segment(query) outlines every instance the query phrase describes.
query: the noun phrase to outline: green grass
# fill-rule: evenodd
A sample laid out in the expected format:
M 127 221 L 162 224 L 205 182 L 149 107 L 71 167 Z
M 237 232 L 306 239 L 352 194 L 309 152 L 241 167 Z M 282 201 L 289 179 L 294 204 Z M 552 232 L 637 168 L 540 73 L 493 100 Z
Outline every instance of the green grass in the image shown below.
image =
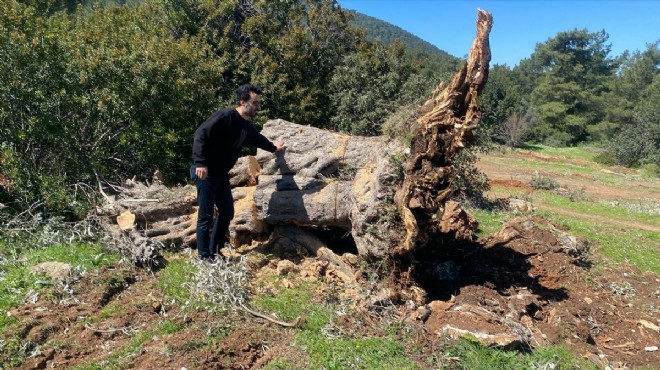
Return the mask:
M 393 337 L 371 338 L 345 338 L 331 339 L 313 332 L 305 332 L 299 338 L 300 344 L 304 346 L 309 355 L 312 368 L 317 369 L 414 369 L 421 369 L 406 355 L 404 345 Z
M 0 270 L 2 273 L 2 282 L 0 285 L 0 332 L 4 332 L 5 328 L 16 321 L 15 318 L 6 314 L 8 310 L 19 305 L 23 300 L 25 296 L 30 289 L 38 289 L 46 284 L 37 284 L 38 278 L 34 275 L 29 273 L 27 268 L 20 266 L 1 266 Z
M 87 269 L 103 266 L 111 266 L 117 264 L 120 258 L 118 254 L 110 252 L 105 248 L 99 245 L 93 244 L 84 244 L 76 243 L 72 245 L 57 244 L 45 249 L 39 249 L 28 252 L 26 256 L 28 265 L 33 266 L 43 262 L 52 261 L 67 263 L 73 266 L 81 266 Z
M 303 327 L 305 330 L 318 331 L 329 322 L 332 315 L 331 308 L 317 304 L 313 301 L 318 285 L 301 281 L 296 287 L 281 290 L 275 294 L 256 296 L 250 303 L 255 310 L 267 313 L 274 313 L 276 316 L 285 321 L 292 321 L 299 317 L 304 317 L 306 321 Z
M 643 165 L 640 167 L 640 174 L 643 178 L 648 179 L 659 179 L 660 177 L 660 165 L 656 164 L 649 164 L 651 163 Z
M 479 223 L 478 229 L 476 231 L 476 235 L 480 237 L 485 238 L 500 230 L 504 223 L 513 217 L 511 213 L 486 210 L 470 207 L 466 207 L 466 211 L 473 215 L 477 219 Z
M 192 299 L 190 291 L 186 286 L 191 283 L 193 275 L 195 271 L 195 266 L 192 264 L 180 259 L 173 259 L 168 262 L 166 267 L 159 272 L 159 277 L 157 281 L 158 287 L 164 294 L 167 298 L 175 300 L 178 304 L 182 304 Z
M 660 216 L 644 212 L 640 212 L 632 209 L 595 202 L 582 200 L 572 201 L 567 197 L 546 191 L 537 191 L 532 196 L 534 202 L 540 203 L 573 211 L 620 221 L 637 222 L 660 227 Z
M 558 148 L 547 146 L 540 144 L 526 144 L 520 148 L 545 155 L 572 160 L 583 160 L 591 162 L 595 162 L 594 159 L 602 150 L 600 148 L 592 147 L 566 147 Z
M 306 312 L 312 308 L 308 303 L 313 298 L 314 290 L 314 284 L 302 284 L 295 288 L 284 289 L 273 295 L 264 295 L 256 297 L 252 303 L 254 307 L 265 312 L 274 313 L 279 317 L 287 321 L 292 320 Z
M 582 218 L 558 215 L 542 211 L 537 212 L 558 224 L 569 228 L 571 233 L 575 235 L 585 237 L 589 242 L 598 246 L 598 252 L 607 259 L 615 263 L 629 263 L 634 265 L 642 271 L 649 271 L 660 274 L 660 233 L 651 231 L 635 230 L 613 226 L 595 221 L 589 221 Z
M 530 353 L 523 353 L 516 351 L 492 350 L 475 341 L 467 339 L 462 339 L 456 343 L 445 348 L 437 360 L 438 368 L 449 369 L 489 370 L 494 369 L 523 370 L 544 368 L 560 370 L 565 369 L 598 369 L 595 365 L 586 360 L 576 358 L 566 347 L 552 346 L 538 348 Z
M 98 319 L 100 320 L 107 319 L 114 316 L 119 313 L 123 310 L 122 305 L 120 302 L 111 302 L 103 307 L 99 313 L 98 315 Z
M 332 339 L 323 333 L 323 328 L 330 324 L 334 314 L 333 307 L 322 304 L 314 300 L 318 286 L 310 283 L 301 283 L 295 287 L 282 290 L 270 296 L 257 296 L 251 304 L 254 308 L 263 312 L 274 313 L 283 320 L 290 321 L 301 315 L 306 320 L 297 336 L 296 345 L 302 348 L 309 357 L 308 361 L 312 369 L 418 369 L 412 360 L 406 356 L 405 349 L 402 343 L 393 336 L 356 338 L 342 338 Z M 286 359 L 278 359 L 270 368 L 274 369 L 283 368 L 290 368 Z

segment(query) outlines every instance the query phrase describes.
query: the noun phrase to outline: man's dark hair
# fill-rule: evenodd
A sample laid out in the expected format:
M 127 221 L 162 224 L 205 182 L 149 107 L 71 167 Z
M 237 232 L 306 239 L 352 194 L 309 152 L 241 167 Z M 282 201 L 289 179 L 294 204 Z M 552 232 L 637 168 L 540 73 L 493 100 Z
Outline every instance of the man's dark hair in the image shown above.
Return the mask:
M 260 95 L 262 94 L 262 90 L 258 87 L 250 84 L 243 84 L 236 89 L 236 104 L 239 105 L 241 100 L 245 101 L 249 101 L 250 97 L 250 92 Z

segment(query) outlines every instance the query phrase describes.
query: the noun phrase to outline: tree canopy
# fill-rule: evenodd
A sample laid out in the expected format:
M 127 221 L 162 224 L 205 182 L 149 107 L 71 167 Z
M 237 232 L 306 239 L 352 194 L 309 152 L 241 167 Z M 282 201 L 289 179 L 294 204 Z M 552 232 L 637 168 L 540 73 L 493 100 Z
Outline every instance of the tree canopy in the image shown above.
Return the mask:
M 522 60 L 515 68 L 496 66 L 492 69 L 490 79 L 482 98 L 484 113 L 483 123 L 488 127 L 496 140 L 515 146 L 511 138 L 519 137 L 554 146 L 577 145 L 585 142 L 604 146 L 611 156 L 607 155 L 602 158 L 614 158 L 615 163 L 626 165 L 659 164 L 657 157 L 650 148 L 660 148 L 660 142 L 655 134 L 655 122 L 652 117 L 660 105 L 653 86 L 660 73 L 659 41 L 648 45 L 646 50 L 624 53 L 617 57 L 610 56 L 611 50 L 606 31 L 593 32 L 575 29 L 570 31 L 562 32 L 544 42 L 538 44 L 530 58 Z

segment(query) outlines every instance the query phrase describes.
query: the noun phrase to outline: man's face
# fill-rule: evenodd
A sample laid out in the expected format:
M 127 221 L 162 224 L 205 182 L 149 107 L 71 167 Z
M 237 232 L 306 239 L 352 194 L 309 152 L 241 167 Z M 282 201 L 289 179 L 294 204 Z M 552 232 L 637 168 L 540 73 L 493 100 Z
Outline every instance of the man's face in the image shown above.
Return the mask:
M 261 107 L 261 95 L 257 94 L 253 92 L 250 92 L 250 98 L 249 100 L 245 102 L 244 109 L 246 114 L 252 118 L 254 118 L 257 114 Z

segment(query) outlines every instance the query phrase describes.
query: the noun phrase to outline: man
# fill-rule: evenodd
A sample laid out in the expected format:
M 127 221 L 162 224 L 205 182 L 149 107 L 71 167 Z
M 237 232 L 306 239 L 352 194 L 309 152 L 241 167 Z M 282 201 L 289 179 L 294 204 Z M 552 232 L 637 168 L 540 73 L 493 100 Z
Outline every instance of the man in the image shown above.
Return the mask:
M 194 164 L 190 167 L 190 175 L 196 184 L 198 200 L 198 215 L 196 231 L 199 258 L 213 263 L 216 254 L 224 243 L 230 222 L 234 215 L 233 201 L 228 173 L 238 159 L 244 146 L 254 146 L 270 152 L 275 152 L 283 148 L 284 144 L 278 141 L 274 144 L 258 132 L 251 122 L 261 107 L 261 89 L 252 85 L 246 84 L 238 87 L 236 91 L 236 107 L 224 109 L 216 112 L 201 125 L 197 129 L 194 136 L 193 153 Z M 218 210 L 218 217 L 213 221 L 215 204 Z M 210 238 L 208 232 L 213 224 Z

